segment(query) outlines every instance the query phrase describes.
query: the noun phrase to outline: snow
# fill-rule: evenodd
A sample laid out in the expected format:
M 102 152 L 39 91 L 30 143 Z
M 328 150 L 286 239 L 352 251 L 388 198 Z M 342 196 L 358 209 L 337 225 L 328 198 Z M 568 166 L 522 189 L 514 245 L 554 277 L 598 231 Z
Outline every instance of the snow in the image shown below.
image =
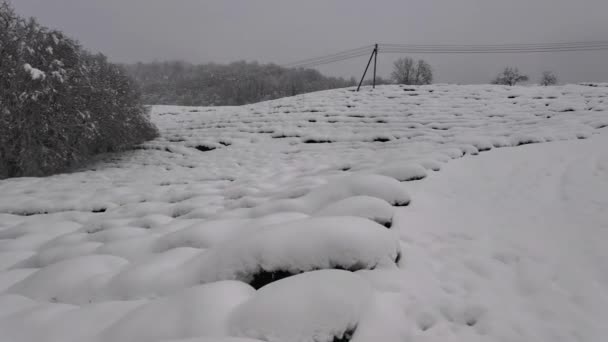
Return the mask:
M 361 278 L 349 272 L 338 270 L 322 270 L 302 274 L 274 282 L 259 290 L 251 299 L 235 309 L 229 323 L 231 332 L 236 336 L 255 338 L 271 342 L 329 342 L 337 338 L 343 338 L 345 334 L 352 334 L 370 305 L 373 292 L 367 283 Z
M 33 67 L 29 64 L 25 63 L 23 67 L 25 71 L 29 74 L 32 80 L 43 80 L 46 78 L 46 74 L 42 71 L 38 69 Z
M 239 107 L 192 107 L 152 106 L 152 119 L 161 129 L 161 137 L 125 153 L 100 156 L 95 163 L 78 171 L 44 178 L 19 178 L 0 181 L 0 338 L 9 341 L 164 341 L 177 340 L 238 342 L 238 338 L 297 340 L 332 340 L 344 334 L 353 341 L 604 341 L 608 332 L 603 324 L 608 314 L 608 253 L 604 247 L 608 230 L 608 92 L 604 84 L 526 87 L 437 85 L 416 87 L 382 86 L 357 93 L 349 89 L 332 90 Z
M 254 289 L 243 283 L 229 281 L 203 285 L 189 289 L 177 294 L 150 302 L 129 313 L 122 319 L 103 331 L 100 337 L 100 341 L 133 342 L 142 341 L 155 341 L 171 339 L 181 339 L 202 336 L 225 336 L 228 332 L 228 319 L 233 310 L 253 295 Z
M 340 268 L 349 270 L 370 269 L 390 265 L 400 254 L 398 241 L 393 233 L 386 228 L 366 219 L 354 217 L 324 217 L 318 218 L 304 219 L 268 227 L 259 231 L 249 233 L 213 248 L 201 256 L 201 282 L 211 282 L 221 280 L 240 280 L 250 284 L 260 272 L 286 272 L 293 274 L 320 269 Z
M 104 281 L 98 276 L 101 276 L 116 271 L 128 263 L 127 261 L 118 257 L 106 255 L 93 255 L 61 261 L 39 270 L 35 272 L 31 275 L 8 289 L 7 293 L 19 294 L 39 301 L 78 304 L 92 302 L 95 298 L 92 292 L 99 283 Z
M 314 213 L 315 216 L 354 216 L 366 218 L 388 227 L 392 226 L 392 220 L 394 213 L 393 207 L 387 202 L 379 198 L 367 196 L 353 196 L 337 202 L 335 202 Z

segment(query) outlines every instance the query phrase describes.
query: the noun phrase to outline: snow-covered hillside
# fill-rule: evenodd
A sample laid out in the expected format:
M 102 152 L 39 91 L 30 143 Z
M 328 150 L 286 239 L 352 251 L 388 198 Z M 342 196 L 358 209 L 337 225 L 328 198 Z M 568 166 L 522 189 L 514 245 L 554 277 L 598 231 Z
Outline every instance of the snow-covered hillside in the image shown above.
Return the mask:
M 240 107 L 203 108 L 154 106 L 151 115 L 161 130 L 161 137 L 130 152 L 102 157 L 86 170 L 44 178 L 23 178 L 0 181 L 0 341 L 164 341 L 195 338 L 199 341 L 247 341 L 243 338 L 277 341 L 602 341 L 608 332 L 604 322 L 608 314 L 608 253 L 602 244 L 608 237 L 608 95 L 608 86 L 521 87 L 436 85 L 419 87 L 385 86 L 357 93 L 349 89 L 333 90 Z

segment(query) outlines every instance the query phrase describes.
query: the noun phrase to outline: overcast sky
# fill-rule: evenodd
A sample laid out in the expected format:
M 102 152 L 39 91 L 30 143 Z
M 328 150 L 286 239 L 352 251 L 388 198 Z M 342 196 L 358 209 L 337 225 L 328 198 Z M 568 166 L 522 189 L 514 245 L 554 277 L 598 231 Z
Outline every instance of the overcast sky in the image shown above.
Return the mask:
M 90 50 L 103 52 L 116 62 L 127 62 L 177 59 L 197 63 L 213 62 L 224 63 L 239 60 L 282 63 L 328 54 L 373 43 L 428 44 L 467 44 L 542 43 L 599 40 L 608 40 L 608 0 L 325 0 L 11 0 L 20 15 L 37 17 L 44 25 L 60 29 L 79 40 Z M 608 81 L 608 51 L 594 52 L 567 52 L 547 54 L 507 55 L 453 55 L 411 56 L 426 59 L 434 68 L 437 82 L 476 83 L 487 82 L 506 65 L 514 66 L 527 73 L 536 81 L 543 70 L 554 70 L 563 82 Z M 320 67 L 323 73 L 341 76 L 359 76 L 365 66 L 366 56 L 356 60 Z M 388 77 L 395 55 L 380 55 L 379 74 Z

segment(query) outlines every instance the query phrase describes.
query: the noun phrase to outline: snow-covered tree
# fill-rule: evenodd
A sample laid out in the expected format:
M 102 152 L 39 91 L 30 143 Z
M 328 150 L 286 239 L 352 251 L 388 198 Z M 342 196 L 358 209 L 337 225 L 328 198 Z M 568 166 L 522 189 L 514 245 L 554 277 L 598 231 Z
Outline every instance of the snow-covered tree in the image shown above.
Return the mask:
M 547 86 L 556 85 L 558 81 L 557 77 L 553 72 L 549 71 L 544 71 L 546 72 L 543 72 L 541 77 L 540 84 L 543 86 Z
M 518 68 L 506 67 L 492 82 L 492 84 L 505 85 L 513 86 L 521 82 L 525 82 L 529 80 L 528 76 L 521 74 Z
M 134 84 L 118 67 L 109 63 L 102 56 L 93 56 L 81 48 L 77 42 L 65 36 L 62 32 L 41 26 L 35 19 L 25 19 L 18 16 L 7 2 L 1 2 L 0 7 L 0 87 L 0 178 L 26 175 L 33 176 L 44 175 L 59 171 L 83 161 L 94 153 L 119 150 L 153 137 L 158 133 L 149 121 Z

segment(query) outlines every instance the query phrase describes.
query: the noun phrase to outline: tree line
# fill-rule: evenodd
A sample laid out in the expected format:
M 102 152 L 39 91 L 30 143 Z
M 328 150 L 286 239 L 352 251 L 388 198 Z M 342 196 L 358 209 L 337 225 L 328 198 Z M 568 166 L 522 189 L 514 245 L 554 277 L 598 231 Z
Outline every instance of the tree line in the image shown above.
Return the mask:
M 264 64 L 242 61 L 229 64 L 217 64 L 213 63 L 198 65 L 181 61 L 158 62 L 130 64 L 122 65 L 130 76 L 136 80 L 142 90 L 143 101 L 147 104 L 181 105 L 188 106 L 210 106 L 241 105 L 323 90 L 355 86 L 358 82 L 353 76 L 349 79 L 337 77 L 328 77 L 313 69 L 295 68 L 286 68 L 273 64 Z M 395 84 L 418 85 L 431 84 L 434 79 L 434 71 L 430 64 L 424 60 L 415 60 L 405 56 L 394 62 L 392 73 L 388 79 L 377 77 L 376 84 Z M 491 82 L 497 84 L 513 85 L 528 80 L 527 76 L 521 74 L 517 68 L 507 68 Z M 545 72 L 541 81 L 544 86 L 558 83 L 554 73 Z M 371 84 L 370 79 L 364 81 L 365 86 Z
M 38 176 L 51 174 L 76 165 L 97 153 L 119 151 L 157 136 L 157 129 L 150 123 L 137 86 L 119 66 L 109 63 L 103 54 L 93 54 L 82 48 L 79 43 L 62 32 L 44 27 L 33 18 L 28 19 L 18 16 L 8 2 L 0 2 L 0 178 L 19 176 Z
M 197 106 L 241 105 L 322 90 L 346 87 L 356 85 L 355 78 L 347 79 L 336 77 L 328 77 L 313 69 L 291 69 L 272 64 L 262 64 L 242 61 L 223 65 L 214 63 L 198 65 L 180 61 L 165 62 L 139 63 L 124 66 L 128 73 L 135 79 L 142 89 L 144 102 L 148 104 L 169 104 L 174 105 Z

